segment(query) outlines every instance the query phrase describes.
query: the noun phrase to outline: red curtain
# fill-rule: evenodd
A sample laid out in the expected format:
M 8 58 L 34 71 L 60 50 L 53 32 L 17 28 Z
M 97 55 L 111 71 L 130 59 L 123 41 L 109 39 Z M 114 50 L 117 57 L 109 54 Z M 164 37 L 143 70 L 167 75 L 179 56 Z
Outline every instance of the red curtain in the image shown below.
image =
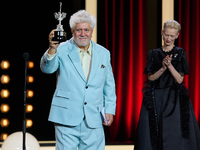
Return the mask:
M 109 129 L 109 137 L 107 140 L 108 142 L 121 141 L 119 142 L 128 141 L 133 142 L 135 137 L 137 124 L 139 119 L 140 110 L 142 102 L 142 91 L 143 83 L 146 79 L 146 77 L 143 73 L 143 69 L 145 68 L 147 56 L 146 43 L 146 5 L 145 0 L 140 0 L 136 1 L 130 0 L 105 0 L 105 29 L 106 33 L 105 37 L 106 43 L 106 48 L 111 51 L 112 58 L 112 65 L 116 83 L 117 103 L 116 113 L 113 125 Z
M 185 48 L 187 52 L 188 56 L 189 66 L 190 71 L 189 75 L 185 79 L 186 84 L 188 87 L 190 91 L 190 96 L 192 103 L 194 107 L 194 111 L 198 122 L 199 122 L 200 125 L 200 109 L 199 111 L 200 105 L 200 0 L 190 0 L 182 1 L 184 0 L 179 0 L 179 21 L 182 27 L 181 32 L 179 38 L 179 46 Z
M 105 25 L 102 27 L 105 28 L 105 42 L 106 48 L 110 50 L 112 58 L 112 65 L 116 83 L 117 103 L 116 115 L 112 126 L 106 129 L 106 134 L 107 142 L 134 142 L 135 140 L 137 124 L 139 119 L 140 110 L 142 101 L 142 91 L 143 83 L 146 79 L 146 75 L 143 75 L 143 70 L 145 66 L 147 57 L 147 51 L 146 47 L 147 43 L 146 28 L 146 22 L 147 18 L 146 9 L 146 0 L 105 0 L 98 3 L 104 7 L 104 16 L 99 19 L 105 19 Z M 179 0 L 178 7 L 180 8 L 174 7 L 175 15 L 178 15 L 178 20 L 182 26 L 182 29 L 178 40 L 179 46 L 185 48 L 187 51 L 190 70 L 190 75 L 185 77 L 186 86 L 188 87 L 191 93 L 191 100 L 194 107 L 195 114 L 198 121 L 200 124 L 200 109 L 199 111 L 200 103 L 200 43 L 200 29 L 199 31 L 200 23 L 200 0 L 183 1 Z

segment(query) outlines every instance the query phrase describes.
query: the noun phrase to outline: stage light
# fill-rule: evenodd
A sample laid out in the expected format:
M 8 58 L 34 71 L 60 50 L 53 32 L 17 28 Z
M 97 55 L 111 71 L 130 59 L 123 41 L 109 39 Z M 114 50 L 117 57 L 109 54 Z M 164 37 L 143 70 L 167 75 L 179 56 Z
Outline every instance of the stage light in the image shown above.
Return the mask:
M 6 118 L 2 118 L 0 124 L 1 122 L 1 127 L 8 127 L 10 123 L 8 119 Z
M 1 92 L 1 97 L 4 98 L 8 98 L 10 94 L 9 90 L 7 89 L 2 89 Z
M 8 136 L 8 134 L 6 133 L 1 133 L 1 138 L 0 139 L 4 141 L 4 139 L 5 141 Z
M 27 104 L 26 107 L 26 113 L 31 113 L 33 110 L 33 106 L 31 104 Z
M 34 122 L 30 119 L 26 119 L 26 127 L 28 128 L 32 127 L 33 123 Z
M 30 75 L 28 75 L 27 78 L 27 83 L 33 83 L 34 81 L 34 77 Z
M 34 92 L 33 91 L 28 89 L 26 92 L 27 92 L 27 96 L 26 94 L 27 98 L 32 98 L 34 96 Z
M 30 61 L 28 61 L 27 66 L 28 69 L 32 69 L 34 66 L 34 62 Z
M 10 67 L 10 64 L 8 60 L 2 60 L 1 65 L 2 70 L 6 70 L 7 69 Z
M 1 107 L 0 108 L 2 113 L 7 113 L 10 109 L 9 105 L 7 104 L 1 104 Z
M 10 79 L 9 75 L 2 75 L 1 78 L 1 83 L 4 84 L 8 84 L 10 80 Z

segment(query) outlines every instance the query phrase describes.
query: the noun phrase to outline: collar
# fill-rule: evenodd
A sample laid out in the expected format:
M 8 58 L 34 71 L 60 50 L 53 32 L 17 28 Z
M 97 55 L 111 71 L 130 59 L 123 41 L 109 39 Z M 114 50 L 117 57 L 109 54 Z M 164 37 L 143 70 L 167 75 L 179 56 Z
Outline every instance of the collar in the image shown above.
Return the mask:
M 83 53 L 87 52 L 91 57 L 92 55 L 92 42 L 90 40 L 90 43 L 89 48 L 85 51 L 81 49 L 78 47 L 77 46 L 79 53 Z

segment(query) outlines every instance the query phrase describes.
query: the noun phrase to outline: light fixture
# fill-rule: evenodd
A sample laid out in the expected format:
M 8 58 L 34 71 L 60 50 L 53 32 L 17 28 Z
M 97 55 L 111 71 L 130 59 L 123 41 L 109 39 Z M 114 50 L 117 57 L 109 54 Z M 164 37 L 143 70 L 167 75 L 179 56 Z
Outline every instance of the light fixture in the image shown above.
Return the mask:
M 7 137 L 5 141 L 3 143 L 1 149 L 4 150 L 22 150 L 22 141 L 23 133 L 21 132 L 16 132 L 14 133 L 13 133 Z M 26 133 L 25 136 L 27 140 L 26 141 L 26 149 L 29 150 L 40 150 L 40 146 L 39 143 L 35 137 L 29 133 Z
M 26 119 L 26 127 L 28 128 L 32 127 L 33 123 L 34 122 L 30 119 Z
M 10 123 L 8 119 L 6 118 L 2 118 L 0 122 L 2 128 L 3 127 L 8 127 Z
M 31 90 L 27 89 L 26 94 L 27 98 L 31 98 L 35 95 L 34 94 L 33 90 Z
M 34 81 L 34 77 L 30 75 L 27 75 L 27 83 L 33 83 Z
M 4 84 L 8 84 L 10 82 L 10 78 L 9 75 L 4 75 L 4 73 L 1 77 L 1 83 Z
M 0 139 L 4 141 L 4 139 L 5 141 L 8 136 L 8 134 L 6 133 L 1 133 Z
M 2 89 L 1 92 L 1 97 L 4 98 L 8 98 L 10 94 L 9 90 L 7 89 Z
M 0 108 L 2 113 L 7 113 L 10 109 L 9 105 L 7 104 L 1 104 L 1 107 Z
M 28 61 L 27 66 L 28 69 L 32 69 L 34 66 L 34 62 L 32 61 Z
M 2 70 L 6 70 L 7 69 L 10 67 L 10 64 L 8 60 L 2 60 L 1 65 Z
M 27 104 L 26 107 L 26 113 L 31 113 L 33 110 L 33 106 L 31 104 Z

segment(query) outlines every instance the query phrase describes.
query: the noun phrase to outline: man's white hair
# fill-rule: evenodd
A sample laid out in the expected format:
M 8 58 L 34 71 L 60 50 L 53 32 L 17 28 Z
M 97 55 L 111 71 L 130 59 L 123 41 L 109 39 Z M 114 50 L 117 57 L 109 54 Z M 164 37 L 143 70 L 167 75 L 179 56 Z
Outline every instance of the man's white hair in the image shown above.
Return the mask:
M 79 10 L 79 11 L 73 14 L 70 18 L 69 24 L 71 29 L 75 29 L 74 28 L 77 23 L 81 23 L 85 22 L 89 23 L 92 29 L 94 29 L 94 28 L 96 24 L 96 20 L 95 16 L 91 15 L 85 10 Z

